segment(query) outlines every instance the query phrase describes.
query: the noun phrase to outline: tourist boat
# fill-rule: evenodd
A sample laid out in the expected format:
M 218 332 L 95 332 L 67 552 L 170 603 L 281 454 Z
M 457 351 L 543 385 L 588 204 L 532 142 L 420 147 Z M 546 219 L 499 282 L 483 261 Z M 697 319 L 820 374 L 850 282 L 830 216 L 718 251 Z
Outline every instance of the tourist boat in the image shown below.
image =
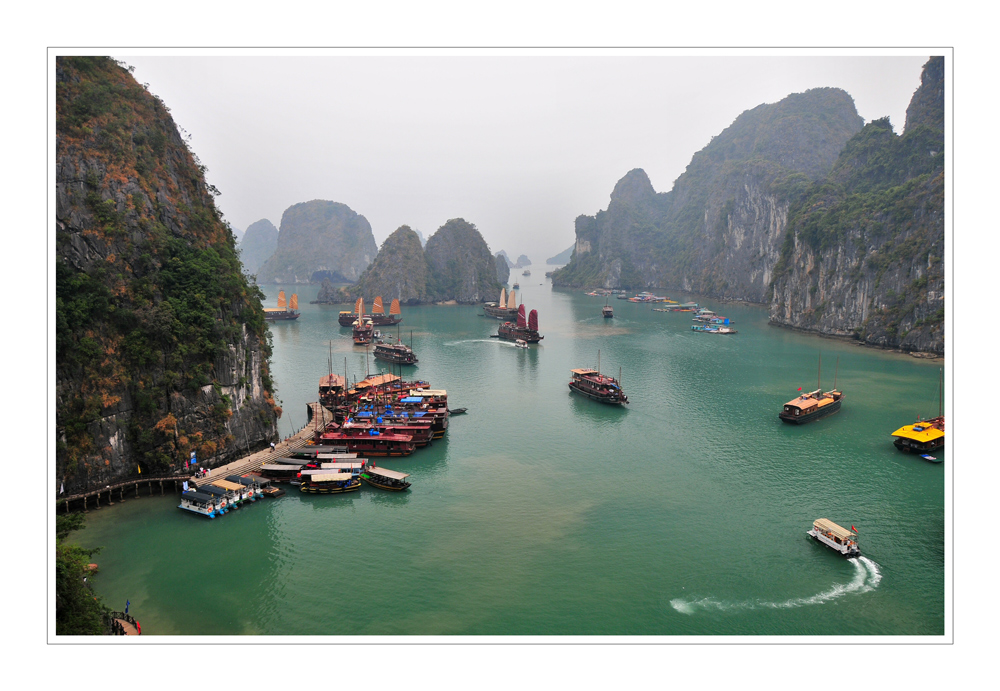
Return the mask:
M 399 299 L 393 299 L 390 305 L 389 314 L 385 314 L 381 296 L 377 296 L 372 306 L 371 316 L 374 326 L 388 326 L 395 325 L 401 322 L 401 314 Z
M 221 514 L 227 513 L 231 508 L 235 508 L 235 504 L 230 501 L 231 492 L 222 488 L 209 484 L 197 487 L 197 491 L 202 493 L 211 495 L 215 497 L 217 511 Z
M 506 321 L 516 318 L 517 310 L 516 295 L 513 288 L 508 296 L 504 287 L 501 291 L 499 302 L 491 302 L 485 303 L 484 308 L 485 315 L 494 318 Z
M 375 344 L 374 355 L 375 358 L 397 364 L 415 364 L 419 361 L 410 347 L 404 344 L 398 340 L 395 344 L 381 342 Z
M 944 416 L 938 416 L 909 425 L 905 425 L 892 433 L 895 447 L 901 451 L 915 453 L 923 455 L 943 447 L 945 439 L 945 421 Z M 939 462 L 935 457 L 927 459 Z
M 697 324 L 690 327 L 692 331 L 706 333 L 718 333 L 718 327 L 712 325 L 706 324 Z
M 387 469 L 375 467 L 371 467 L 366 470 L 360 475 L 361 479 L 371 486 L 390 491 L 403 491 L 407 489 L 411 486 L 410 482 L 405 481 L 409 474 Z
M 738 332 L 737 330 L 731 327 L 725 326 L 721 326 L 716 329 L 714 333 L 725 335 L 737 334 Z
M 522 339 L 516 339 L 515 342 L 515 347 L 525 349 L 529 348 L 528 347 L 528 345 L 526 341 Z
M 828 547 L 847 557 L 859 557 L 860 553 L 857 542 L 857 536 L 853 527 L 849 530 L 825 518 L 821 518 L 814 521 L 813 528 L 806 533 Z
M 227 495 L 232 505 L 237 508 L 245 502 L 253 501 L 256 499 L 256 495 L 252 488 L 248 487 L 241 483 L 220 479 L 212 480 L 212 485 L 221 489 L 226 490 L 229 494 Z
M 519 283 L 517 282 L 516 282 L 512 285 L 512 289 L 516 290 L 520 289 Z
M 802 424 L 816 420 L 839 411 L 844 397 L 844 393 L 836 389 L 836 373 L 835 375 L 834 388 L 829 391 L 823 392 L 821 388 L 802 395 L 786 403 L 778 417 L 785 422 L 795 424 Z M 839 370 L 839 356 L 837 361 Z M 821 371 L 821 357 L 819 363 Z M 820 385 L 818 376 L 818 386 Z
M 219 509 L 216 497 L 211 494 L 195 490 L 190 490 L 181 494 L 181 501 L 178 508 L 184 509 L 190 511 L 213 518 L 224 513 Z
M 455 415 L 464 414 L 466 413 L 468 409 L 464 407 L 453 409 L 449 411 L 451 415 Z
M 361 480 L 350 473 L 334 472 L 326 472 L 303 476 L 300 492 L 311 493 L 342 493 L 360 490 Z
M 247 477 L 236 475 L 230 475 L 225 478 L 227 481 L 241 485 L 245 487 L 247 491 L 246 499 L 250 501 L 255 501 L 263 496 L 262 486 L 259 478 L 253 477 Z
M 609 376 L 600 374 L 600 350 L 598 356 L 598 369 L 571 369 L 572 379 L 569 383 L 570 389 L 593 400 L 608 404 L 623 405 L 629 403 L 628 398 L 621 388 L 619 381 Z
M 341 311 L 339 314 L 338 323 L 342 326 L 352 326 L 355 321 L 366 316 L 371 316 L 364 314 L 364 299 L 359 297 L 356 301 L 354 311 Z
M 429 420 L 420 421 L 410 418 L 405 422 L 397 423 L 380 415 L 376 417 L 362 418 L 364 417 L 348 418 L 338 430 L 346 434 L 359 436 L 364 435 L 371 436 L 373 431 L 380 435 L 410 435 L 414 444 L 419 448 L 427 445 L 433 440 L 433 431 Z M 327 429 L 332 432 L 338 429 L 332 425 Z
M 531 274 L 530 270 L 526 269 L 522 272 L 522 276 L 530 276 Z
M 411 434 L 357 434 L 338 431 L 322 433 L 324 438 L 346 446 L 351 450 L 369 456 L 407 456 L 413 453 L 416 447 Z
M 375 334 L 373 323 L 370 317 L 362 317 L 354 321 L 352 337 L 355 345 L 365 345 L 369 344 L 374 340 Z
M 529 314 L 527 320 L 525 318 L 525 312 L 524 305 L 520 304 L 516 323 L 507 321 L 499 326 L 497 337 L 507 340 L 515 341 L 519 339 L 529 343 L 537 343 L 545 337 L 538 334 L 538 327 L 537 310 L 532 309 Z
M 940 460 L 927 454 L 944 446 L 945 438 L 945 418 L 943 414 L 943 370 L 939 379 L 939 413 L 937 417 L 918 421 L 911 425 L 905 425 L 891 434 L 895 437 L 894 444 L 900 451 L 917 453 L 934 462 L 940 462 Z
M 260 472 L 263 477 L 275 482 L 289 482 L 295 479 L 305 463 L 300 460 L 298 464 L 294 464 L 279 462 L 268 463 L 261 465 Z
M 602 314 L 604 318 L 613 318 L 613 309 L 610 305 L 606 299 L 606 305 L 602 309 Z
M 264 308 L 265 321 L 276 321 L 297 319 L 300 315 L 298 311 L 298 305 L 297 294 L 292 294 L 290 302 L 286 304 L 286 298 L 285 293 L 282 289 L 279 294 L 276 308 Z

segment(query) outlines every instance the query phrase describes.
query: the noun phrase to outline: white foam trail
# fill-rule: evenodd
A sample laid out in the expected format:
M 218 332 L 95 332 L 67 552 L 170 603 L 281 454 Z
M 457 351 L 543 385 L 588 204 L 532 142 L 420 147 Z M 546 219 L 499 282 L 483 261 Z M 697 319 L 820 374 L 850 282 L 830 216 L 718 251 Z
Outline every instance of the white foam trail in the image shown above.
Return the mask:
M 848 559 L 855 566 L 855 572 L 851 581 L 845 584 L 835 584 L 829 589 L 809 597 L 795 598 L 780 602 L 747 601 L 736 603 L 725 603 L 710 597 L 686 600 L 681 598 L 676 598 L 670 601 L 671 606 L 679 613 L 690 615 L 695 614 L 698 609 L 709 610 L 753 609 L 762 608 L 783 609 L 822 604 L 852 593 L 860 593 L 867 592 L 876 588 L 881 579 L 881 574 L 876 563 L 864 557 Z

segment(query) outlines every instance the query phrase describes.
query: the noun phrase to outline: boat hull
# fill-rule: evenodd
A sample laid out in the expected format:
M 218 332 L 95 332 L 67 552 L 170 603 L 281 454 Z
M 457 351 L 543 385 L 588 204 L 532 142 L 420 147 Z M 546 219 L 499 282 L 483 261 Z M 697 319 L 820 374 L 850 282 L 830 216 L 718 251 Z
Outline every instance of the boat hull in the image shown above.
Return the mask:
M 361 486 L 360 480 L 355 480 L 345 487 L 313 485 L 306 483 L 302 483 L 299 488 L 301 492 L 306 493 L 333 494 L 350 492 L 359 490 Z
M 582 395 L 592 400 L 611 405 L 624 405 L 628 403 L 628 400 L 623 400 L 610 396 L 599 394 L 589 391 L 582 387 L 575 385 L 575 382 L 570 382 L 569 387 L 571 391 Z
M 496 307 L 488 306 L 484 306 L 484 313 L 489 317 L 505 321 L 515 320 L 517 316 L 517 309 L 511 309 Z
M 893 442 L 895 447 L 900 450 L 907 453 L 925 454 L 929 452 L 938 450 L 944 447 L 944 437 L 939 439 L 924 443 L 905 438 L 897 437 Z
M 847 558 L 854 558 L 860 556 L 860 551 L 856 548 L 850 548 L 845 545 L 837 543 L 813 529 L 807 532 L 808 535 L 818 542 L 830 548 L 836 552 Z
M 412 484 L 408 482 L 403 483 L 404 486 L 392 486 L 379 483 L 376 479 L 363 476 L 362 474 L 361 479 L 368 484 L 373 487 L 388 491 L 406 491 Z
M 805 415 L 795 416 L 781 411 L 778 416 L 782 421 L 791 424 L 803 424 L 814 421 L 838 412 L 841 408 L 842 400 L 837 400 L 823 407 L 818 410 Z

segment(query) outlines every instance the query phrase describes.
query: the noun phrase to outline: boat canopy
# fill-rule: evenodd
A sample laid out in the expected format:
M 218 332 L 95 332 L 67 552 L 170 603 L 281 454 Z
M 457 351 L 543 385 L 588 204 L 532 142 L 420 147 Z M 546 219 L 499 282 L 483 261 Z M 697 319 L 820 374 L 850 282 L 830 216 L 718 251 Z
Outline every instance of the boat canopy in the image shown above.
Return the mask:
M 221 488 L 232 491 L 241 491 L 245 488 L 242 484 L 233 482 L 226 480 L 215 480 L 211 483 L 214 485 Z
M 332 463 L 322 463 L 321 468 L 325 470 L 348 470 L 359 469 L 364 466 L 364 462 L 336 462 Z
M 392 479 L 402 480 L 409 476 L 409 474 L 387 469 L 375 467 L 371 467 L 367 472 L 371 475 L 376 475 Z
M 204 485 L 197 488 L 199 492 L 203 492 L 217 496 L 225 496 L 228 494 L 227 490 L 217 486 L 209 484 L 210 485 Z
M 259 478 L 249 477 L 244 477 L 235 475 L 227 476 L 226 480 L 235 483 L 237 483 L 243 486 L 251 486 L 255 484 L 259 484 Z
M 914 423 L 916 424 L 904 426 L 893 432 L 891 436 L 905 438 L 924 443 L 933 441 L 944 436 L 944 432 L 932 426 L 928 423 Z
M 411 392 L 411 397 L 439 397 L 448 395 L 446 390 L 417 389 Z
M 400 377 L 390 374 L 382 374 L 380 375 L 370 377 L 360 382 L 356 386 L 357 389 L 368 388 L 374 386 L 378 386 L 389 383 L 395 382 L 400 380 Z
M 265 313 L 284 313 L 288 311 L 283 307 L 278 308 L 263 308 Z
M 272 464 L 296 465 L 303 466 L 303 461 L 308 459 L 302 458 L 294 458 L 284 457 L 282 458 L 271 459 Z
M 594 374 L 598 374 L 598 371 L 593 369 L 572 369 L 571 373 L 575 375 L 582 376 Z
M 323 453 L 321 454 L 317 454 L 315 458 L 322 459 L 350 459 L 357 458 L 357 453 Z
M 300 465 L 280 464 L 262 464 L 261 470 L 270 471 L 288 471 L 292 472 L 300 469 L 304 466 Z
M 353 477 L 351 473 L 333 473 L 327 472 L 325 473 L 311 474 L 311 482 L 334 482 L 351 480 Z
M 343 388 L 345 381 L 343 376 L 336 374 L 328 374 L 320 378 L 319 383 L 320 388 Z
M 858 537 L 855 533 L 825 518 L 814 520 L 814 528 L 825 533 L 830 533 L 841 539 L 854 538 Z
M 214 495 L 198 491 L 189 491 L 182 494 L 182 499 L 203 504 L 213 503 L 216 500 Z

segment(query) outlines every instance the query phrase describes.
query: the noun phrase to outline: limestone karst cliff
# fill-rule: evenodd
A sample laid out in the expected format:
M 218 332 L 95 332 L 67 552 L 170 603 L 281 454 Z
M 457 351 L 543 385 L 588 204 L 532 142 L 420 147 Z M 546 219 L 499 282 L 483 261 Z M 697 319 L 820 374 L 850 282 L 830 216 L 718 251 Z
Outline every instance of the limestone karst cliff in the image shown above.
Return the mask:
M 834 335 L 851 336 L 873 345 L 943 354 L 945 294 L 944 257 L 944 58 L 932 58 L 924 67 L 921 84 L 911 100 L 903 135 L 896 135 L 887 119 L 873 121 L 848 142 L 829 176 L 809 188 L 791 210 L 780 259 L 776 266 L 770 313 L 772 323 Z
M 429 301 L 428 284 L 428 266 L 424 251 L 417 233 L 405 225 L 392 233 L 383 243 L 374 261 L 361 275 L 356 283 L 347 290 L 355 297 L 365 297 L 370 300 L 377 296 L 385 296 L 387 300 L 398 299 L 404 304 L 417 304 Z
M 320 283 L 325 277 L 335 281 L 355 281 L 374 259 L 378 249 L 368 220 L 343 204 L 325 200 L 314 200 L 290 206 L 282 215 L 276 248 L 273 254 L 257 272 L 258 283 Z
M 241 260 L 245 271 L 251 275 L 255 275 L 264 264 L 273 254 L 277 246 L 278 231 L 268 219 L 262 219 L 255 222 L 248 227 L 238 245 Z
M 507 258 L 498 252 L 495 256 L 495 261 L 498 281 L 502 284 L 506 284 L 508 282 L 511 271 Z
M 696 155 L 668 193 L 657 193 L 642 169 L 632 170 L 617 183 L 606 210 L 576 218 L 576 238 L 570 263 L 553 274 L 554 285 L 676 289 L 718 298 L 769 304 L 773 323 L 861 339 L 874 345 L 938 352 L 943 351 L 943 166 L 943 61 L 934 57 L 925 67 L 923 81 L 907 112 L 907 128 L 900 138 L 883 119 L 864 125 L 849 95 L 838 89 L 815 89 L 746 111 Z
M 56 62 L 56 471 L 67 492 L 139 473 L 161 473 L 181 466 L 192 450 L 204 461 L 217 464 L 262 446 L 276 435 L 277 408 L 269 368 L 270 347 L 258 290 L 243 275 L 232 234 L 213 203 L 216 190 L 204 181 L 204 168 L 187 147 L 164 104 L 138 84 L 126 68 L 104 57 L 59 57 Z

